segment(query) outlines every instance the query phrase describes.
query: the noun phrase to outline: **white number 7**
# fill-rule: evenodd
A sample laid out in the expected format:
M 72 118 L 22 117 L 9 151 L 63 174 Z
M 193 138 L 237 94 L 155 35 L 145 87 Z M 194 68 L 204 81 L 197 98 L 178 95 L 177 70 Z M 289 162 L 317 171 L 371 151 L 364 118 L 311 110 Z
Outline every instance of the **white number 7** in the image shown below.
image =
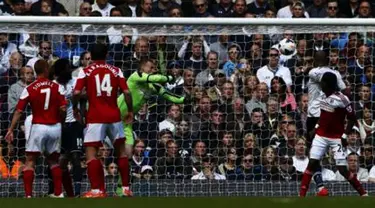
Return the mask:
M 44 106 L 44 110 L 48 110 L 49 106 L 50 98 L 51 91 L 50 88 L 44 88 L 46 89 L 42 89 L 41 92 L 41 93 L 45 93 L 46 94 Z

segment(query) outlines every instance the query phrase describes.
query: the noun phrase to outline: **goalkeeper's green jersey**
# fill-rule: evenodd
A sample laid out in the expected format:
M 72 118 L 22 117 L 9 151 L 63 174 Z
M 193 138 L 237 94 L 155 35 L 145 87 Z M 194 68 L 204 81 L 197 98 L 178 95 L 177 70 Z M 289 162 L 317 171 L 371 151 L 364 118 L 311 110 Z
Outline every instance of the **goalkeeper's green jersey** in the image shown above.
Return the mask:
M 127 84 L 132 97 L 133 105 L 133 113 L 136 114 L 145 103 L 151 98 L 155 96 L 159 95 L 170 102 L 180 104 L 184 102 L 184 97 L 178 96 L 171 93 L 166 90 L 163 85 L 173 78 L 172 77 L 159 74 L 148 74 L 137 71 L 132 74 L 127 80 Z M 128 111 L 128 110 L 123 93 L 118 98 L 117 103 L 121 113 L 121 118 L 123 118 Z

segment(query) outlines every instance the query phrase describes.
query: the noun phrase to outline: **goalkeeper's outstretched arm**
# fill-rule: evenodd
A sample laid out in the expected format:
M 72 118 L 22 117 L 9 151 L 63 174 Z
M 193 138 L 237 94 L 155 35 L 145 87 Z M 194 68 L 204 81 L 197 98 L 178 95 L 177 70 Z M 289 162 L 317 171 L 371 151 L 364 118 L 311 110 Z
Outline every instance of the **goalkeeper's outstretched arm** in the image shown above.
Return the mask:
M 185 100 L 185 97 L 174 94 L 169 91 L 162 86 L 163 85 L 157 84 L 153 84 L 153 86 L 158 94 L 164 98 L 165 99 L 173 103 L 179 104 L 183 104 Z
M 171 82 L 173 80 L 173 76 L 167 76 L 159 74 L 150 74 L 139 72 L 137 72 L 138 77 L 135 77 L 137 82 L 144 83 L 159 83 L 163 84 L 169 82 Z

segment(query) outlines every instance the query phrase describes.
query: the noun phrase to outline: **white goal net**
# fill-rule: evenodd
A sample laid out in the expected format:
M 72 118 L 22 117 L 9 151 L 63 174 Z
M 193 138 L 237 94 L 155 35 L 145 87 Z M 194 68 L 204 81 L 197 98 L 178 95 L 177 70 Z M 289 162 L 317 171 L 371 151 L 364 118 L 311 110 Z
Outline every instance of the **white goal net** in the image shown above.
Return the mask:
M 297 196 L 301 176 L 307 164 L 309 150 L 306 143 L 307 128 L 306 123 L 308 103 L 308 76 L 302 72 L 313 66 L 315 52 L 325 51 L 331 67 L 341 74 L 350 92 L 356 113 L 361 122 L 349 136 L 348 161 L 350 170 L 356 173 L 371 194 L 375 191 L 374 140 L 375 124 L 373 118 L 374 113 L 375 73 L 374 65 L 375 19 L 269 19 L 161 18 L 82 17 L 41 17 L 1 16 L 0 21 L 0 44 L 2 49 L 0 71 L 0 107 L 1 135 L 0 158 L 0 197 L 23 197 L 22 172 L 25 147 L 25 135 L 23 121 L 19 123 L 13 144 L 8 144 L 3 140 L 20 93 L 28 81 L 24 67 L 33 67 L 35 60 L 43 58 L 49 60 L 51 64 L 59 58 L 68 58 L 74 68 L 78 70 L 90 63 L 89 49 L 96 43 L 106 43 L 109 50 L 107 62 L 122 69 L 126 77 L 138 70 L 140 58 L 154 59 L 160 74 L 174 74 L 176 81 L 162 86 L 170 92 L 190 99 L 182 105 L 175 105 L 155 94 L 149 96 L 146 103 L 135 115 L 133 129 L 137 139 L 131 164 L 132 189 L 136 196 Z M 332 154 L 328 153 L 322 162 L 324 179 L 333 195 L 354 195 L 354 191 L 336 170 Z M 106 143 L 99 153 L 106 175 L 107 189 L 112 195 L 117 186 L 118 173 L 111 145 Z M 36 195 L 41 196 L 48 194 L 48 172 L 45 159 L 41 158 L 37 163 L 34 187 Z M 287 56 L 273 49 L 294 50 L 279 42 L 286 38 L 295 43 L 295 52 Z M 80 163 L 83 171 L 82 192 L 89 188 L 83 154 Z M 226 180 L 198 180 L 207 177 Z M 72 162 L 67 166 L 72 170 Z M 278 70 L 271 72 L 270 67 Z

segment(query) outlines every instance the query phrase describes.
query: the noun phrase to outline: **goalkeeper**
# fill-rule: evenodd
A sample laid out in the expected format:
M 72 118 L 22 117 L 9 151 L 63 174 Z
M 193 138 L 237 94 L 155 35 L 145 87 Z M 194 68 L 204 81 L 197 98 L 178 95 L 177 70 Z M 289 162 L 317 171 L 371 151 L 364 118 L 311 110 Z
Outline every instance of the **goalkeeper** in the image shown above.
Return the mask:
M 181 97 L 173 94 L 169 92 L 165 89 L 163 85 L 169 82 L 170 83 L 174 81 L 173 76 L 167 76 L 155 73 L 157 72 L 154 62 L 151 60 L 147 59 L 141 61 L 139 66 L 139 70 L 133 73 L 127 80 L 127 84 L 132 97 L 133 103 L 133 111 L 135 115 L 140 109 L 148 100 L 156 95 L 162 96 L 165 99 L 173 103 L 181 104 L 185 102 L 185 97 Z M 132 124 L 128 124 L 124 123 L 124 131 L 126 139 L 126 151 L 129 159 L 131 158 L 134 141 Z M 122 117 L 124 117 L 127 113 L 127 105 L 122 94 L 117 101 Z M 116 190 L 116 194 L 119 196 L 133 196 L 129 188 L 129 185 L 125 187 L 127 187 L 129 191 L 122 192 L 121 184 Z M 119 183 L 120 185 L 122 181 L 120 177 Z M 130 175 L 127 180 L 129 184 Z

